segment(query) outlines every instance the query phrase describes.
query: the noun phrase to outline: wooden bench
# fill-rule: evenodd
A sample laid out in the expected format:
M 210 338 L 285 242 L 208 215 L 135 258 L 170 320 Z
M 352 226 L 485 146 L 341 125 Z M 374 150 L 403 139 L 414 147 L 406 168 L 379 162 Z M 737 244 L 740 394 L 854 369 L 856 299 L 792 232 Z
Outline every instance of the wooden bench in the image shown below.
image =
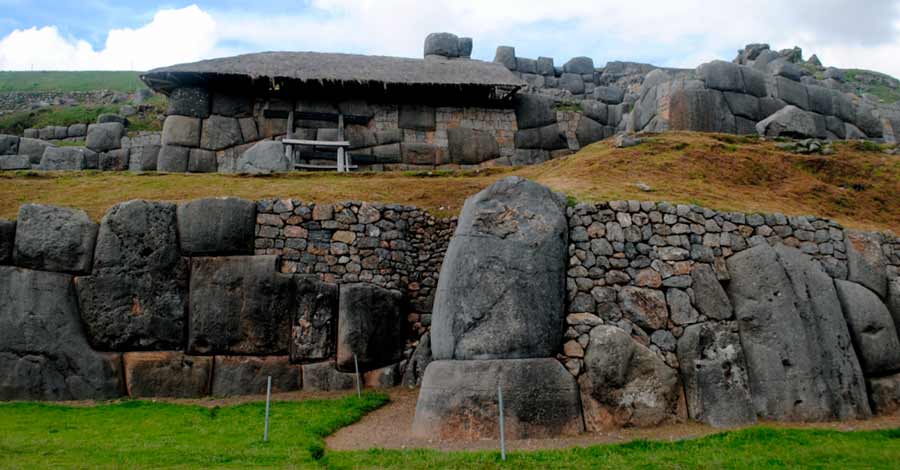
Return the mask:
M 293 163 L 295 169 L 319 170 L 336 170 L 340 172 L 346 172 L 359 167 L 352 164 L 348 150 L 350 145 L 349 141 L 344 140 L 344 126 L 347 119 L 352 123 L 367 124 L 370 119 L 364 116 L 346 116 L 341 113 L 336 114 L 313 112 L 300 112 L 277 110 L 265 110 L 263 115 L 268 118 L 287 118 L 287 135 L 282 141 L 285 146 L 285 154 Z M 303 120 L 336 121 L 337 125 L 337 141 L 332 141 L 293 139 L 295 116 Z M 299 162 L 294 153 L 294 146 L 307 146 L 315 148 L 336 149 L 336 165 L 319 165 Z

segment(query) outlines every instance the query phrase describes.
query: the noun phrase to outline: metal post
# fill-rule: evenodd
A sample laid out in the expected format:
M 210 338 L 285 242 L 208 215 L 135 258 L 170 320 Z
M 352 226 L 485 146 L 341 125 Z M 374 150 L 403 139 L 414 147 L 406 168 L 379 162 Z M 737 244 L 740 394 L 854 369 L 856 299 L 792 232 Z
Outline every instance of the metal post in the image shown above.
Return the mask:
M 264 443 L 268 441 L 269 430 L 270 412 L 271 390 L 272 386 L 272 377 L 268 375 L 267 382 L 267 393 L 265 413 L 264 441 Z
M 361 398 L 361 383 L 359 370 L 357 358 L 356 354 L 354 354 L 354 362 L 356 374 L 356 384 L 357 388 L 358 398 Z
M 501 457 L 503 461 L 506 461 L 505 431 L 505 427 L 504 412 L 502 390 L 500 385 L 498 385 L 498 396 L 499 418 L 500 435 L 501 449 Z

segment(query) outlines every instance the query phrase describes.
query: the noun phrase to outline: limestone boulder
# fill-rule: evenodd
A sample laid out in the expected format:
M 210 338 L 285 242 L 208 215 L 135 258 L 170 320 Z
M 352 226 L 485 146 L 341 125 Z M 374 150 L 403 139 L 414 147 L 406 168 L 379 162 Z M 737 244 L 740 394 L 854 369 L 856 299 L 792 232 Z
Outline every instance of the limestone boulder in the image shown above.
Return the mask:
M 824 118 L 820 115 L 803 110 L 795 106 L 788 105 L 781 109 L 772 115 L 757 123 L 756 128 L 759 135 L 767 137 L 821 138 L 827 137 L 826 132 L 827 128 Z
M 18 155 L 26 155 L 32 164 L 40 164 L 45 149 L 52 146 L 50 143 L 40 139 L 23 137 L 19 139 L 18 148 Z
M 322 361 L 334 356 L 335 352 L 335 340 L 338 312 L 339 293 L 337 285 L 320 281 L 317 275 L 297 275 L 294 279 L 296 286 L 295 302 L 296 310 L 292 319 L 290 354 L 292 362 L 305 362 Z
M 848 265 L 848 280 L 865 286 L 884 299 L 887 288 L 887 278 L 886 271 L 887 261 L 882 246 L 880 233 L 863 232 L 848 230 L 844 234 Z
M 455 233 L 450 242 L 441 270 L 435 298 L 432 323 L 432 349 L 436 359 L 482 359 L 550 357 L 558 351 L 563 332 L 568 227 L 563 196 L 531 181 L 518 177 L 507 177 L 468 199 L 463 208 Z
M 110 209 L 101 221 L 93 261 L 93 271 L 91 276 L 76 278 L 81 316 L 92 345 L 101 350 L 159 350 L 180 349 L 185 326 L 184 319 L 187 296 L 187 267 L 179 252 L 176 225 L 176 206 L 172 203 L 136 200 L 118 204 Z
M 866 375 L 879 375 L 900 370 L 900 340 L 891 315 L 887 308 L 874 293 L 862 285 L 842 280 L 835 280 L 838 295 L 863 369 Z
M 98 353 L 91 349 L 81 330 L 77 302 L 70 275 L 4 266 L 0 266 L 0 328 L 0 400 L 102 400 L 120 397 L 123 392 L 120 355 Z
M 12 264 L 14 243 L 16 227 L 16 221 L 10 220 L 0 219 L 0 265 Z
M 209 92 L 203 88 L 182 87 L 174 89 L 168 96 L 168 109 L 166 114 L 199 118 L 207 118 L 210 114 L 210 99 Z
M 229 256 L 231 257 L 192 258 L 191 263 L 189 298 L 189 322 L 187 336 L 187 352 L 194 354 L 218 354 L 281 355 L 288 353 L 294 288 L 291 277 L 277 272 L 277 256 Z
M 229 197 L 200 199 L 180 204 L 177 209 L 178 232 L 181 252 L 185 255 L 194 256 L 213 255 L 252 254 L 255 235 L 256 205 L 251 201 Z
M 340 289 L 339 312 L 337 327 L 336 353 L 336 365 L 338 370 L 348 372 L 355 371 L 354 355 L 361 372 L 372 370 L 401 360 L 404 345 L 403 330 L 405 319 L 402 293 L 382 288 L 372 284 L 355 283 L 342 285 Z
M 213 357 L 190 356 L 180 352 L 166 351 L 164 352 L 130 352 L 123 355 L 128 395 L 133 398 L 150 397 L 198 398 L 209 394 L 211 380 L 213 372 Z
M 495 137 L 491 133 L 468 128 L 460 128 L 447 129 L 449 154 L 452 163 L 465 164 L 476 164 L 499 157 L 500 153 L 499 145 Z
M 90 271 L 97 233 L 97 224 L 91 220 L 84 211 L 47 205 L 25 204 L 20 207 L 17 219 L 13 259 L 16 265 L 37 270 L 79 273 Z
M 437 361 L 430 363 L 425 372 L 413 422 L 413 434 L 418 437 L 441 440 L 499 439 L 498 416 L 498 387 L 503 392 L 506 439 L 548 438 L 577 434 L 584 431 L 578 388 L 574 378 L 555 358 L 534 359 Z
M 278 393 L 289 392 L 299 390 L 302 384 L 302 366 L 291 364 L 288 356 L 268 356 L 264 357 L 250 356 L 215 356 L 214 361 L 214 372 L 211 387 L 211 395 L 218 397 L 249 395 L 262 395 L 266 393 L 268 376 L 272 376 L 272 393 Z
M 96 152 L 105 152 L 111 150 L 121 148 L 121 140 L 125 133 L 124 127 L 121 123 L 115 122 L 108 122 L 106 123 L 92 124 L 88 126 L 85 144 L 87 148 Z
M 355 387 L 357 379 L 356 375 L 352 373 L 338 372 L 333 361 L 308 364 L 302 365 L 303 391 L 328 391 L 347 390 Z
M 757 416 L 764 419 L 789 420 L 817 420 L 864 417 L 870 415 L 860 367 L 852 346 L 832 281 L 819 264 L 798 250 L 781 245 L 774 248 L 764 243 L 736 254 L 726 260 L 731 279 L 727 290 L 733 306 L 747 363 L 754 406 Z
M 756 422 L 756 414 L 752 404 L 747 369 L 736 324 L 729 322 L 716 323 L 707 322 L 687 327 L 678 342 L 677 353 L 681 376 L 684 385 L 689 416 L 693 419 L 717 427 L 737 426 Z
M 644 346 L 632 339 L 625 331 L 613 326 L 599 325 L 591 330 L 589 345 L 584 356 L 584 371 L 579 379 L 586 430 L 599 431 L 628 426 L 643 427 L 684 421 L 686 414 L 682 387 L 677 372 L 665 364 L 661 358 Z
M 237 171 L 242 173 L 259 174 L 279 173 L 290 171 L 293 166 L 291 159 L 285 153 L 284 145 L 278 141 L 261 141 L 251 147 L 242 154 L 238 159 L 236 165 Z
M 46 171 L 76 171 L 85 169 L 87 166 L 85 159 L 85 153 L 83 149 L 71 147 L 46 147 L 40 161 L 40 169 Z

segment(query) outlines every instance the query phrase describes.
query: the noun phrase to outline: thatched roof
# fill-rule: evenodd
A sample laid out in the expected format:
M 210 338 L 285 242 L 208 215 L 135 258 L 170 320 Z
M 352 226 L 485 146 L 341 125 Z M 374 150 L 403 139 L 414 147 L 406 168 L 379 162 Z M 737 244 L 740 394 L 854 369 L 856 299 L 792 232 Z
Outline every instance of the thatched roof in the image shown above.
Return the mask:
M 179 82 L 190 80 L 197 84 L 229 77 L 245 77 L 255 81 L 261 79 L 272 81 L 284 80 L 345 85 L 420 86 L 491 87 L 515 90 L 526 84 L 502 65 L 477 60 L 432 58 L 420 59 L 333 53 L 303 52 L 264 52 L 176 65 L 151 70 L 141 77 L 152 88 L 166 92 Z

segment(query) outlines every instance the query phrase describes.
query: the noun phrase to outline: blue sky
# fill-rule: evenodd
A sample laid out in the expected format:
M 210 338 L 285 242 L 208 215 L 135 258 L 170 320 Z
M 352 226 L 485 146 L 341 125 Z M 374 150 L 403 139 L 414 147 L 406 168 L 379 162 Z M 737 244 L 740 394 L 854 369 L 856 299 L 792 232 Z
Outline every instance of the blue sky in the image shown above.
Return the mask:
M 0 0 L 0 69 L 147 69 L 174 63 L 262 50 L 312 50 L 420 57 L 423 37 L 431 31 L 448 31 L 475 38 L 474 57 L 490 61 L 497 45 L 514 45 L 520 57 L 552 56 L 558 65 L 579 54 L 593 57 L 598 66 L 609 60 L 631 60 L 669 66 L 692 67 L 713 59 L 732 59 L 737 49 L 750 42 L 769 42 L 775 49 L 800 45 L 806 54 L 817 53 L 826 65 L 873 68 L 900 76 L 900 0 L 792 0 L 681 1 L 647 0 L 636 2 L 585 0 L 432 0 L 180 1 L 98 1 Z

